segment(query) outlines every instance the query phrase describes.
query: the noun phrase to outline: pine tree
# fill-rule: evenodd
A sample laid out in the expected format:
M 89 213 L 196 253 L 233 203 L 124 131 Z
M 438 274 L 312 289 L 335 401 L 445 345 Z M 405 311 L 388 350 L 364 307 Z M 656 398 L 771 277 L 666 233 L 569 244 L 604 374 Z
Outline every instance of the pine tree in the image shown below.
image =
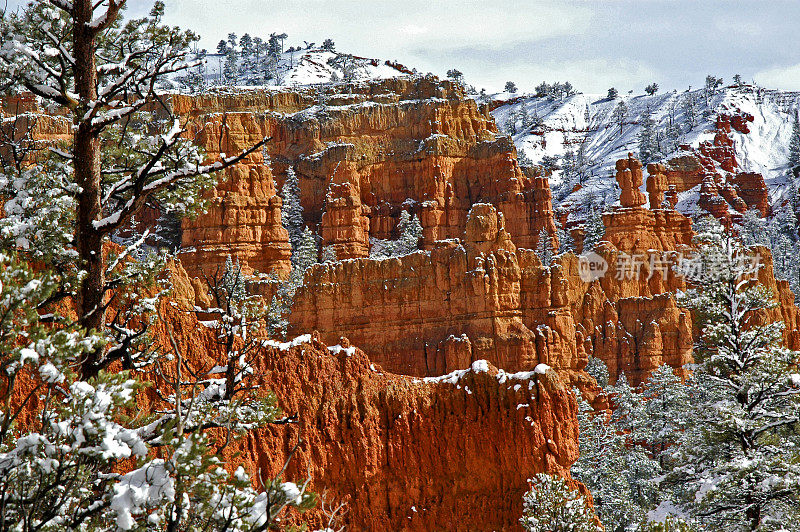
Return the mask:
M 620 101 L 617 105 L 612 113 L 611 120 L 619 125 L 620 131 L 620 135 L 622 134 L 624 125 L 628 115 L 628 108 L 624 101 Z
M 538 241 L 536 249 L 536 254 L 540 260 L 543 266 L 548 267 L 552 265 L 554 257 L 553 248 L 553 241 L 551 236 L 545 228 L 542 228 L 538 235 Z
M 681 302 L 695 311 L 700 335 L 695 354 L 697 362 L 692 381 L 692 400 L 686 427 L 671 458 L 675 464 L 665 481 L 680 494 L 681 508 L 707 526 L 718 529 L 762 530 L 790 523 L 800 503 L 800 454 L 800 426 L 800 377 L 794 368 L 799 354 L 781 347 L 783 323 L 764 324 L 757 315 L 775 304 L 771 294 L 750 279 L 747 251 L 717 224 L 710 224 L 698 237 L 698 257 L 684 264 L 683 272 L 695 288 L 688 292 Z
M 293 167 L 287 167 L 285 180 L 281 190 L 283 202 L 281 212 L 281 221 L 283 226 L 287 231 L 289 235 L 289 240 L 293 250 L 292 259 L 293 265 L 295 260 L 295 252 L 299 247 L 305 227 L 305 223 L 303 217 L 303 209 L 301 205 L 299 179 Z
M 154 346 L 147 327 L 158 319 L 168 332 L 171 326 L 159 314 L 159 299 L 166 289 L 156 281 L 168 258 L 164 252 L 148 253 L 144 243 L 148 234 L 122 243 L 116 235 L 147 204 L 178 217 L 203 208 L 202 193 L 217 181 L 213 173 L 237 163 L 263 145 L 262 141 L 239 155 L 205 163 L 206 155 L 184 136 L 183 124 L 165 108 L 152 107 L 169 74 L 185 72 L 196 35 L 160 24 L 165 7 L 158 2 L 146 18 L 123 22 L 119 14 L 125 2 L 69 2 L 35 3 L 15 13 L 0 13 L 0 75 L 9 90 L 29 89 L 68 116 L 73 127 L 70 140 L 45 151 L 16 120 L 5 123 L 15 134 L 0 136 L 0 195 L 7 199 L 0 223 L 0 276 L 4 309 L 0 316 L 1 396 L 5 405 L 0 432 L 0 528 L 19 525 L 45 530 L 96 530 L 150 528 L 170 530 L 267 528 L 285 505 L 302 506 L 308 502 L 304 489 L 275 479 L 253 484 L 244 469 L 229 475 L 215 456 L 220 451 L 206 435 L 209 426 L 234 433 L 271 422 L 278 413 L 272 404 L 256 402 L 246 381 L 247 356 L 227 365 L 235 379 L 204 379 L 188 393 L 181 374 L 183 353 Z M 145 367 L 155 374 L 166 405 L 149 424 L 136 415 L 137 374 Z M 222 332 L 242 334 L 246 316 L 223 308 Z M 24 432 L 9 430 L 15 417 L 35 399 L 39 408 Z M 32 393 L 19 405 L 10 400 L 22 370 Z M 108 373 L 112 364 L 121 365 L 123 371 Z M 113 236 L 118 246 L 106 246 Z M 226 362 L 234 353 L 224 350 Z
M 707 106 L 711 105 L 710 104 L 711 97 L 716 94 L 718 88 L 722 86 L 723 82 L 723 78 L 718 78 L 712 75 L 708 75 L 705 80 L 704 92 L 703 92 Z
M 649 108 L 648 107 L 642 115 L 641 123 L 641 129 L 639 135 L 639 151 L 640 159 L 644 165 L 657 161 L 663 158 L 663 154 L 661 150 L 658 133 L 656 129 L 656 123 L 653 119 Z
M 517 87 L 515 83 L 511 81 L 507 81 L 505 84 L 504 88 L 505 92 L 511 93 L 513 94 L 517 92 Z
M 408 211 L 403 210 L 400 214 L 400 218 L 398 222 L 397 229 L 399 235 L 397 239 L 393 240 L 388 240 L 372 239 L 370 253 L 370 257 L 377 258 L 384 258 L 405 255 L 413 252 L 418 249 L 420 239 L 422 238 L 422 227 L 417 215 L 411 216 Z
M 580 458 L 572 467 L 572 474 L 589 488 L 593 496 L 596 510 L 607 530 L 619 531 L 630 530 L 646 520 L 646 515 L 669 497 L 669 493 L 660 492 L 657 481 L 664 473 L 668 456 L 686 425 L 686 414 L 689 402 L 687 389 L 669 366 L 663 365 L 653 372 L 639 389 L 633 390 L 622 373 L 614 386 L 608 386 L 608 372 L 605 363 L 591 356 L 587 370 L 603 389 L 603 394 L 610 398 L 614 412 L 608 418 L 604 412 L 595 412 L 577 393 L 579 402 Z
M 792 130 L 789 147 L 789 165 L 793 168 L 800 166 L 800 119 L 797 112 L 795 113 L 792 125 Z
M 524 500 L 523 517 L 519 521 L 527 532 L 598 532 L 602 529 L 596 524 L 594 514 L 587 502 L 577 491 L 571 490 L 563 479 L 546 474 L 538 474 L 531 481 L 531 490 L 525 495 Z
M 422 227 L 417 215 L 410 216 L 408 211 L 402 211 L 400 220 L 398 224 L 398 228 L 400 235 L 394 252 L 398 255 L 404 255 L 416 251 L 419 247 L 419 242 L 422 237 Z
M 602 239 L 605 233 L 605 227 L 602 220 L 602 213 L 601 209 L 594 205 L 591 204 L 587 218 L 584 223 L 584 228 L 583 251 L 585 252 L 594 250 L 596 246 Z
M 613 87 L 608 89 L 607 96 L 608 99 L 616 99 L 618 96 L 618 90 Z
M 574 252 L 575 248 L 575 244 L 572 236 L 570 232 L 566 230 L 560 223 L 557 227 L 557 236 L 559 245 L 558 250 L 558 254 L 561 254 L 569 252 Z
M 653 83 L 649 85 L 645 88 L 646 95 L 647 94 L 651 96 L 655 95 L 658 91 L 659 87 L 657 83 Z
M 685 94 L 681 104 L 687 124 L 689 132 L 697 126 L 698 104 L 696 96 L 690 92 L 685 93 Z

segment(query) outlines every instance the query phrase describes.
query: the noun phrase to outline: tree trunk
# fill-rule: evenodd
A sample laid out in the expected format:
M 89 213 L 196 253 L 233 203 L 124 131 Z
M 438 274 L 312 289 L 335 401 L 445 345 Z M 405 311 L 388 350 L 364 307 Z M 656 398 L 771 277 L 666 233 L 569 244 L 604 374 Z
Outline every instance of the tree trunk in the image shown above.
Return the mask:
M 91 123 L 83 119 L 93 101 L 97 99 L 97 79 L 94 30 L 89 27 L 93 14 L 92 0 L 76 0 L 74 4 L 74 50 L 75 60 L 74 73 L 79 102 L 74 114 L 74 119 L 77 130 L 74 135 L 74 168 L 76 181 L 79 186 L 76 238 L 76 244 L 81 266 L 87 273 L 81 285 L 77 305 L 80 326 L 88 330 L 102 331 L 105 320 L 103 301 L 105 280 L 104 263 L 102 252 L 103 236 L 93 227 L 93 222 L 101 218 L 100 144 L 97 132 L 91 127 Z M 99 363 L 103 348 L 88 354 L 81 366 L 81 373 L 84 378 L 96 375 L 99 370 Z

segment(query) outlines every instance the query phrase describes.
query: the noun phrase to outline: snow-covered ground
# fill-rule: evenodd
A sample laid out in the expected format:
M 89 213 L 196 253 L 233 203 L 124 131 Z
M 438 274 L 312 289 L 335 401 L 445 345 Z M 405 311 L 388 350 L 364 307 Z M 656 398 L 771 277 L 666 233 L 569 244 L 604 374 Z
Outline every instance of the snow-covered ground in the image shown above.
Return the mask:
M 545 156 L 563 157 L 568 150 L 576 151 L 582 141 L 588 162 L 581 190 L 572 193 L 572 183 L 566 184 L 561 171 L 555 170 L 550 182 L 555 190 L 554 202 L 579 208 L 592 202 L 612 203 L 617 200 L 618 191 L 614 177 L 614 163 L 631 152 L 638 157 L 643 115 L 649 110 L 658 130 L 664 131 L 671 120 L 680 129 L 680 136 L 676 143 L 695 146 L 714 137 L 714 121 L 718 113 L 750 113 L 755 120 L 748 124 L 751 133 L 745 134 L 734 131 L 735 148 L 740 170 L 763 173 L 774 200 L 784 191 L 788 170 L 788 150 L 794 114 L 800 106 L 800 93 L 794 93 L 729 87 L 720 89 L 706 102 L 702 90 L 636 96 L 624 95 L 612 100 L 601 95 L 578 94 L 557 101 L 525 95 L 495 109 L 493 114 L 501 130 L 510 132 L 509 123 L 516 114 L 518 131 L 512 136 L 518 151 L 535 163 L 541 163 Z M 696 103 L 695 123 L 692 128 L 683 102 L 692 97 Z M 621 128 L 613 113 L 621 101 L 628 110 Z M 520 128 L 523 113 L 527 115 L 529 123 L 539 121 L 539 126 Z M 688 191 L 679 206 L 690 207 L 692 193 Z M 501 101 L 513 96 L 505 93 L 494 97 Z M 664 154 L 666 158 L 676 155 L 675 151 Z
M 328 83 L 346 79 L 345 68 L 352 69 L 352 81 L 361 81 L 399 77 L 408 75 L 402 65 L 393 66 L 382 60 L 363 58 L 317 48 L 282 53 L 278 63 L 277 76 L 267 81 L 267 86 L 295 86 Z M 225 57 L 218 54 L 209 54 L 206 58 L 206 78 L 210 84 L 222 83 Z

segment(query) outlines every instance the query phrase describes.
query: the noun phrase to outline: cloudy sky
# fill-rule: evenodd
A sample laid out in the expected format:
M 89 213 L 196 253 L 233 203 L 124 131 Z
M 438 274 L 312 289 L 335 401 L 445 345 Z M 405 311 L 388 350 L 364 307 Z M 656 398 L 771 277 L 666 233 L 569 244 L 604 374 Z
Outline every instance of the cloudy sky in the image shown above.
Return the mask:
M 230 32 L 263 36 L 275 31 L 289 34 L 286 46 L 332 38 L 340 50 L 364 56 L 397 60 L 418 70 L 443 75 L 450 68 L 459 68 L 471 84 L 491 90 L 500 88 L 506 80 L 514 80 L 522 89 L 531 89 L 541 81 L 570 81 L 583 92 L 605 92 L 608 87 L 641 92 L 645 85 L 656 80 L 665 89 L 701 85 L 707 73 L 723 77 L 727 81 L 736 73 L 771 87 L 800 90 L 800 3 L 796 0 L 538 0 L 394 0 L 166 0 L 168 22 L 197 30 L 204 38 L 203 46 L 211 49 Z M 151 0 L 129 0 L 129 16 L 146 10 Z

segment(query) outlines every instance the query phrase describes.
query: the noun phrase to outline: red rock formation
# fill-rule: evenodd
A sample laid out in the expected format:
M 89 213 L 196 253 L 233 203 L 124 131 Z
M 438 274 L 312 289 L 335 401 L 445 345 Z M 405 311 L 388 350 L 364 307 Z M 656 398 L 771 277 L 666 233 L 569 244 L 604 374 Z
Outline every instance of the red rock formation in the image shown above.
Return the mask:
M 666 175 L 666 167 L 661 164 L 652 163 L 647 165 L 648 174 L 647 183 L 647 190 L 649 198 L 650 209 L 654 210 L 662 208 L 665 196 L 665 192 L 668 190 L 669 186 Z
M 329 352 L 322 343 L 315 341 L 284 351 L 275 348 L 264 353 L 257 372 L 262 386 L 274 390 L 284 411 L 299 413 L 300 426 L 259 431 L 228 452 L 244 451 L 253 458 L 246 464 L 274 475 L 298 438 L 304 442 L 286 472 L 287 478 L 303 478 L 310 474 L 314 491 L 325 492 L 329 501 L 347 503 L 346 525 L 353 530 L 515 529 L 522 510 L 522 496 L 528 487 L 527 479 L 540 471 L 568 477 L 570 464 L 578 458 L 576 406 L 569 388 L 563 385 L 554 371 L 512 380 L 492 367 L 459 373 L 434 383 L 384 372 L 357 349 Z M 323 526 L 318 512 L 311 512 L 309 520 Z
M 642 183 L 641 163 L 629 154 L 628 158 L 617 161 L 617 180 L 621 189 L 620 201 L 623 207 L 611 213 L 603 213 L 603 221 L 606 228 L 604 239 L 621 251 L 630 254 L 637 252 L 644 253 L 650 250 L 678 250 L 690 245 L 693 236 L 690 220 L 672 209 L 662 209 L 663 193 L 668 181 L 662 165 L 649 165 L 650 175 L 647 186 L 650 197 L 651 209 L 642 208 L 645 199 L 639 188 Z
M 643 183 L 641 162 L 629 153 L 627 159 L 621 159 L 616 162 L 616 168 L 617 172 L 616 177 L 618 183 L 621 189 L 620 202 L 623 207 L 639 207 L 645 204 L 645 198 L 639 188 Z
M 205 124 L 204 145 L 209 152 L 232 151 L 265 135 L 273 138 L 265 149 L 271 158 L 268 164 L 251 160 L 247 174 L 231 176 L 233 188 L 255 168 L 266 194 L 274 193 L 273 172 L 280 186 L 287 167 L 292 165 L 299 178 L 305 221 L 319 230 L 326 244 L 332 244 L 342 258 L 365 256 L 369 237 L 388 238 L 394 233 L 401 209 L 419 215 L 423 228 L 422 246 L 429 250 L 435 241 L 462 235 L 471 204 L 482 201 L 494 204 L 506 217 L 509 232 L 516 245 L 535 249 L 541 229 L 555 235 L 548 181 L 531 170 L 523 171 L 516 162 L 514 143 L 499 134 L 487 111 L 465 96 L 459 85 L 422 78 L 355 84 L 346 102 L 340 95 L 302 91 L 245 91 L 233 94 L 219 93 L 200 97 L 174 96 L 173 110 L 197 124 Z M 242 261 L 261 271 L 286 272 L 285 251 L 280 228 L 272 225 L 273 215 L 256 222 L 253 215 L 238 214 L 244 207 L 237 203 L 241 190 L 232 195 L 221 186 L 209 215 L 185 226 L 184 246 L 197 248 L 197 258 L 186 257 L 187 269 L 195 271 L 195 264 L 204 264 L 225 244 Z M 253 227 L 234 230 L 225 223 L 239 215 L 265 226 L 260 234 L 271 234 L 275 244 L 257 246 Z M 249 203 L 265 209 L 268 198 L 259 193 L 247 195 Z M 311 108 L 321 101 L 325 106 Z M 226 131 L 220 134 L 223 120 Z
M 297 443 L 301 442 L 282 477 L 284 481 L 310 478 L 310 489 L 323 496 L 330 505 L 346 504 L 341 524 L 352 530 L 515 529 L 522 512 L 522 496 L 528 488 L 527 479 L 540 472 L 566 477 L 571 485 L 585 492 L 583 486 L 569 479 L 569 468 L 578 456 L 577 406 L 573 394 L 554 371 L 544 368 L 524 374 L 507 374 L 486 363 L 441 378 L 426 380 L 388 373 L 370 361 L 363 352 L 342 339 L 340 346 L 329 348 L 312 335 L 290 344 L 265 343 L 255 362 L 254 383 L 257 394 L 272 390 L 281 409 L 288 415 L 297 414 L 297 424 L 267 426 L 230 441 L 217 456 L 231 473 L 241 465 L 255 478 L 276 476 Z M 162 300 L 160 314 L 166 318 L 156 322 L 150 332 L 156 349 L 172 350 L 166 326 L 189 367 L 209 369 L 219 362 L 215 332 L 199 323 L 190 310 L 201 296 L 178 264 L 171 275 L 174 300 Z M 136 396 L 141 416 L 159 409 L 169 390 L 160 395 L 151 387 L 145 387 Z M 320 506 L 300 516 L 291 516 L 285 521 L 306 522 L 315 530 L 328 525 Z M 18 428 L 26 427 L 37 414 L 38 398 L 34 396 L 29 408 L 17 420 Z M 25 374 L 20 380 L 19 394 L 22 398 L 33 389 Z M 139 377 L 158 387 L 164 381 L 140 372 Z M 135 464 L 120 464 L 122 470 Z
M 511 375 L 484 364 L 440 378 L 424 379 L 390 374 L 343 338 L 336 340 L 340 345 L 328 349 L 316 334 L 286 345 L 268 341 L 256 362 L 255 379 L 261 390 L 272 390 L 285 414 L 298 414 L 299 424 L 270 427 L 250 433 L 229 445 L 222 455 L 231 471 L 241 464 L 254 476 L 262 471 L 271 477 L 277 473 L 298 441 L 303 441 L 283 477 L 289 479 L 311 478 L 311 488 L 333 504 L 346 503 L 345 525 L 354 530 L 406 530 L 459 529 L 464 526 L 480 530 L 515 529 L 522 510 L 522 496 L 528 487 L 527 479 L 542 471 L 569 478 L 569 467 L 578 458 L 576 404 L 571 391 L 552 370 Z M 167 301 L 162 304 L 182 350 L 193 355 L 192 362 L 209 364 L 216 347 L 211 330 L 199 325 L 191 313 L 179 312 Z M 178 265 L 173 276 L 174 294 L 179 307 L 195 305 L 198 294 Z M 319 528 L 326 523 L 320 508 L 303 515 L 301 519 Z M 153 334 L 157 342 L 167 343 L 166 333 L 160 328 Z M 143 409 L 153 408 L 153 403 L 143 399 Z
M 360 260 L 319 264 L 308 270 L 290 316 L 290 334 L 317 329 L 324 341 L 333 342 L 342 334 L 367 349 L 370 357 L 391 371 L 413 375 L 438 375 L 467 366 L 475 360 L 485 359 L 507 370 L 530 370 L 541 361 L 568 375 L 580 372 L 586 361 L 585 354 L 578 352 L 574 342 L 574 330 L 564 297 L 557 294 L 567 286 L 560 268 L 543 268 L 532 250 L 517 251 L 504 225 L 504 217 L 490 204 L 475 204 L 467 222 L 463 245 L 456 240 L 438 241 L 432 250 L 384 260 Z
M 718 115 L 715 126 L 715 135 L 713 141 L 702 141 L 696 149 L 688 146 L 681 146 L 685 154 L 670 160 L 664 170 L 666 182 L 658 187 L 662 190 L 674 185 L 677 192 L 684 192 L 699 186 L 699 206 L 728 225 L 748 209 L 756 209 L 765 217 L 769 211 L 769 200 L 767 188 L 762 175 L 756 173 L 738 172 L 738 162 L 736 158 L 734 140 L 731 134 L 733 130 L 745 134 L 750 132 L 747 123 L 754 119 L 751 115 L 744 113 L 736 113 L 732 115 L 724 114 Z
M 323 247 L 331 247 L 334 253 L 334 257 L 339 260 L 369 256 L 369 219 L 365 214 L 366 210 L 361 202 L 357 186 L 348 182 L 343 184 L 331 183 L 326 198 L 325 208 L 320 226 L 320 232 Z
M 208 211 L 194 219 L 184 219 L 182 223 L 182 261 L 191 275 L 200 275 L 203 271 L 210 273 L 223 264 L 229 254 L 250 269 L 265 273 L 273 272 L 281 276 L 287 275 L 291 268 L 289 260 L 291 252 L 287 232 L 281 224 L 281 198 L 277 195 L 270 165 L 265 162 L 261 152 L 254 152 L 240 163 L 224 171 L 219 183 L 211 193 Z M 202 118 L 202 129 L 197 137 L 209 156 L 216 157 L 219 153 L 234 154 L 244 150 L 262 140 L 269 133 L 258 123 L 253 121 L 250 115 L 235 113 L 231 114 L 215 114 Z
M 742 172 L 736 174 L 730 181 L 739 197 L 744 201 L 747 208 L 757 210 L 761 216 L 768 216 L 771 211 L 769 203 L 769 192 L 762 175 L 758 173 Z

